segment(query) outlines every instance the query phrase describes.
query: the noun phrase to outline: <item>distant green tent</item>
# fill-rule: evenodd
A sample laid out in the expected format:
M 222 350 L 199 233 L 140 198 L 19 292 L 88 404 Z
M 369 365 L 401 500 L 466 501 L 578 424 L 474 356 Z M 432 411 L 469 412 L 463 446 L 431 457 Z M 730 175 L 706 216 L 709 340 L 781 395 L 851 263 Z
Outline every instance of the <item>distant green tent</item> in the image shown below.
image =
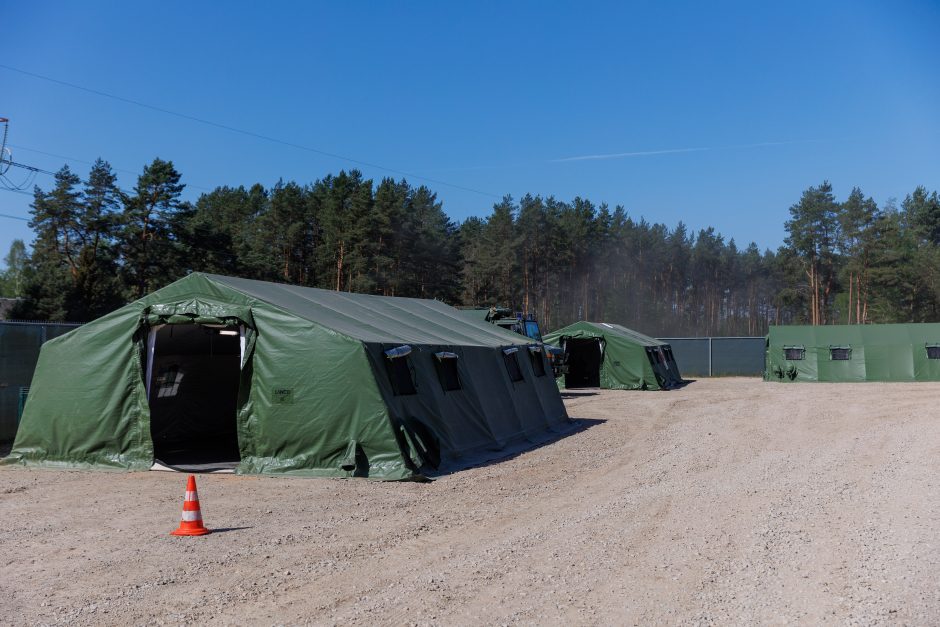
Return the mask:
M 155 463 L 187 471 L 234 468 L 236 472 L 400 479 L 416 477 L 428 470 L 454 468 L 564 432 L 570 423 L 539 346 L 529 344 L 524 337 L 469 319 L 450 306 L 431 300 L 360 295 L 204 274 L 193 274 L 43 346 L 9 462 L 57 467 L 104 467 L 145 470 Z
M 905 324 L 847 325 L 810 326 L 806 325 L 770 327 L 767 343 L 764 377 L 765 381 L 818 381 L 839 382 L 882 381 L 940 381 L 940 323 Z
M 581 321 L 547 334 L 544 338 L 545 342 L 564 348 L 567 357 L 568 373 L 561 378 L 560 383 L 567 388 L 598 387 L 610 389 L 645 390 L 669 389 L 683 383 L 670 345 L 619 325 L 606 323 L 596 323 Z

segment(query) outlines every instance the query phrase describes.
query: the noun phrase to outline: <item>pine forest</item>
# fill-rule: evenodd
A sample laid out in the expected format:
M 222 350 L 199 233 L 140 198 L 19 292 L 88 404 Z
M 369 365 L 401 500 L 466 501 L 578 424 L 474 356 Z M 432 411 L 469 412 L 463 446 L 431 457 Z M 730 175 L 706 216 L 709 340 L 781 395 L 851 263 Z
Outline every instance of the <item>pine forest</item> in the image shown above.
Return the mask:
M 763 335 L 770 325 L 940 321 L 940 197 L 920 186 L 900 200 L 879 206 L 858 187 L 838 199 L 827 181 L 796 194 L 786 225 L 786 238 L 776 250 L 759 250 L 755 243 L 743 246 L 711 227 L 693 233 L 682 223 L 668 226 L 632 216 L 621 206 L 613 207 L 584 198 L 564 200 L 532 194 L 495 203 L 487 216 L 454 223 L 432 190 L 392 178 L 368 180 L 358 171 L 342 171 L 307 184 L 281 181 L 272 187 L 220 187 L 191 202 L 184 201 L 182 177 L 171 162 L 156 159 L 144 168 L 132 190 L 122 190 L 110 165 L 99 159 L 84 178 L 63 166 L 50 189 L 35 188 L 30 222 L 35 238 L 30 247 L 15 240 L 0 276 L 0 295 L 20 298 L 11 315 L 17 319 L 89 321 L 195 270 L 335 290 L 435 299 L 459 306 L 503 305 L 534 313 L 547 330 L 581 319 L 619 323 L 655 336 Z

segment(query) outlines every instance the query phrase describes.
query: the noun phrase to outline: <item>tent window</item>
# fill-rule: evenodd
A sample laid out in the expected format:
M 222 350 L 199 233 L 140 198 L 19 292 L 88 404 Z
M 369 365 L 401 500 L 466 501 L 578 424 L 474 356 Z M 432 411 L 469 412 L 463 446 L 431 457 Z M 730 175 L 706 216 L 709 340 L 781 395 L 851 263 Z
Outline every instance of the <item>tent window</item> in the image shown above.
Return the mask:
M 850 360 L 852 351 L 851 347 L 836 347 L 830 346 L 830 359 L 835 361 L 836 360 Z
M 447 352 L 439 352 L 434 355 L 435 364 L 440 382 L 444 391 L 453 391 L 462 389 L 458 373 L 457 362 L 458 364 L 458 354 Z
M 936 360 L 940 359 L 940 344 L 936 345 L 930 345 L 926 346 L 927 358 L 932 360 Z
M 175 397 L 177 394 L 184 375 L 180 372 L 178 364 L 172 364 L 158 374 L 156 381 L 159 386 L 157 396 L 158 398 Z
M 541 346 L 529 346 L 529 352 L 530 358 L 535 376 L 540 377 L 545 376 L 546 372 L 542 348 Z
M 523 380 L 523 376 L 518 362 L 517 355 L 518 349 L 514 347 L 503 350 L 503 357 L 511 382 L 518 382 Z
M 412 395 L 417 394 L 413 371 L 409 362 L 410 346 L 406 345 L 387 350 L 385 351 L 387 372 L 395 395 Z
M 784 350 L 784 355 L 786 360 L 790 361 L 797 360 L 804 360 L 805 356 L 805 348 L 802 346 L 785 346 L 783 350 Z

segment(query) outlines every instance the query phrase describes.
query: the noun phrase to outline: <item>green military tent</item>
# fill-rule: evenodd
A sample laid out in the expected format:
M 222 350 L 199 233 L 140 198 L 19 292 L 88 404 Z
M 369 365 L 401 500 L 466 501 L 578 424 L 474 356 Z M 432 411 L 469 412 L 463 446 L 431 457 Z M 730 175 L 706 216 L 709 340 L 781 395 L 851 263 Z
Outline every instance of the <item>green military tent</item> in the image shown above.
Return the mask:
M 908 324 L 837 325 L 812 326 L 808 325 L 778 326 L 770 327 L 767 339 L 764 379 L 768 381 L 828 381 L 832 382 L 873 381 L 940 381 L 940 323 L 912 323 Z
M 237 472 L 396 479 L 416 478 L 430 469 L 449 470 L 551 437 L 571 425 L 540 348 L 522 337 L 470 319 L 439 301 L 362 295 L 196 273 L 43 345 L 9 462 L 58 467 L 106 467 L 146 470 L 156 463 L 178 469 L 207 470 L 232 467 Z
M 545 335 L 544 341 L 563 348 L 569 372 L 560 379 L 565 388 L 595 387 L 614 389 L 670 389 L 683 383 L 670 345 L 617 324 L 580 321 Z

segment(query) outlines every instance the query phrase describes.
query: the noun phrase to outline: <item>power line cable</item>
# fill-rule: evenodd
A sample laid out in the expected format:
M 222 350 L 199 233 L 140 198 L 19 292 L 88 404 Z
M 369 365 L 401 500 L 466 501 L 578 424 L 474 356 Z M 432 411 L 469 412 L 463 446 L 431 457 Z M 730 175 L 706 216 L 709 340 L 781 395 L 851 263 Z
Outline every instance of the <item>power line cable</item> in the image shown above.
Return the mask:
M 292 142 L 183 113 L 152 105 L 139 101 L 79 85 L 17 68 L 4 64 L 0 64 L 0 68 L 4 69 L 49 82 L 169 115 L 232 132 L 277 144 L 349 162 L 361 166 L 368 167 L 435 184 L 494 198 L 501 198 L 500 195 L 423 176 L 330 152 L 316 148 Z
M 25 169 L 35 173 L 39 173 L 46 174 L 55 177 L 56 173 L 33 166 L 11 161 L 5 161 L 8 165 Z

